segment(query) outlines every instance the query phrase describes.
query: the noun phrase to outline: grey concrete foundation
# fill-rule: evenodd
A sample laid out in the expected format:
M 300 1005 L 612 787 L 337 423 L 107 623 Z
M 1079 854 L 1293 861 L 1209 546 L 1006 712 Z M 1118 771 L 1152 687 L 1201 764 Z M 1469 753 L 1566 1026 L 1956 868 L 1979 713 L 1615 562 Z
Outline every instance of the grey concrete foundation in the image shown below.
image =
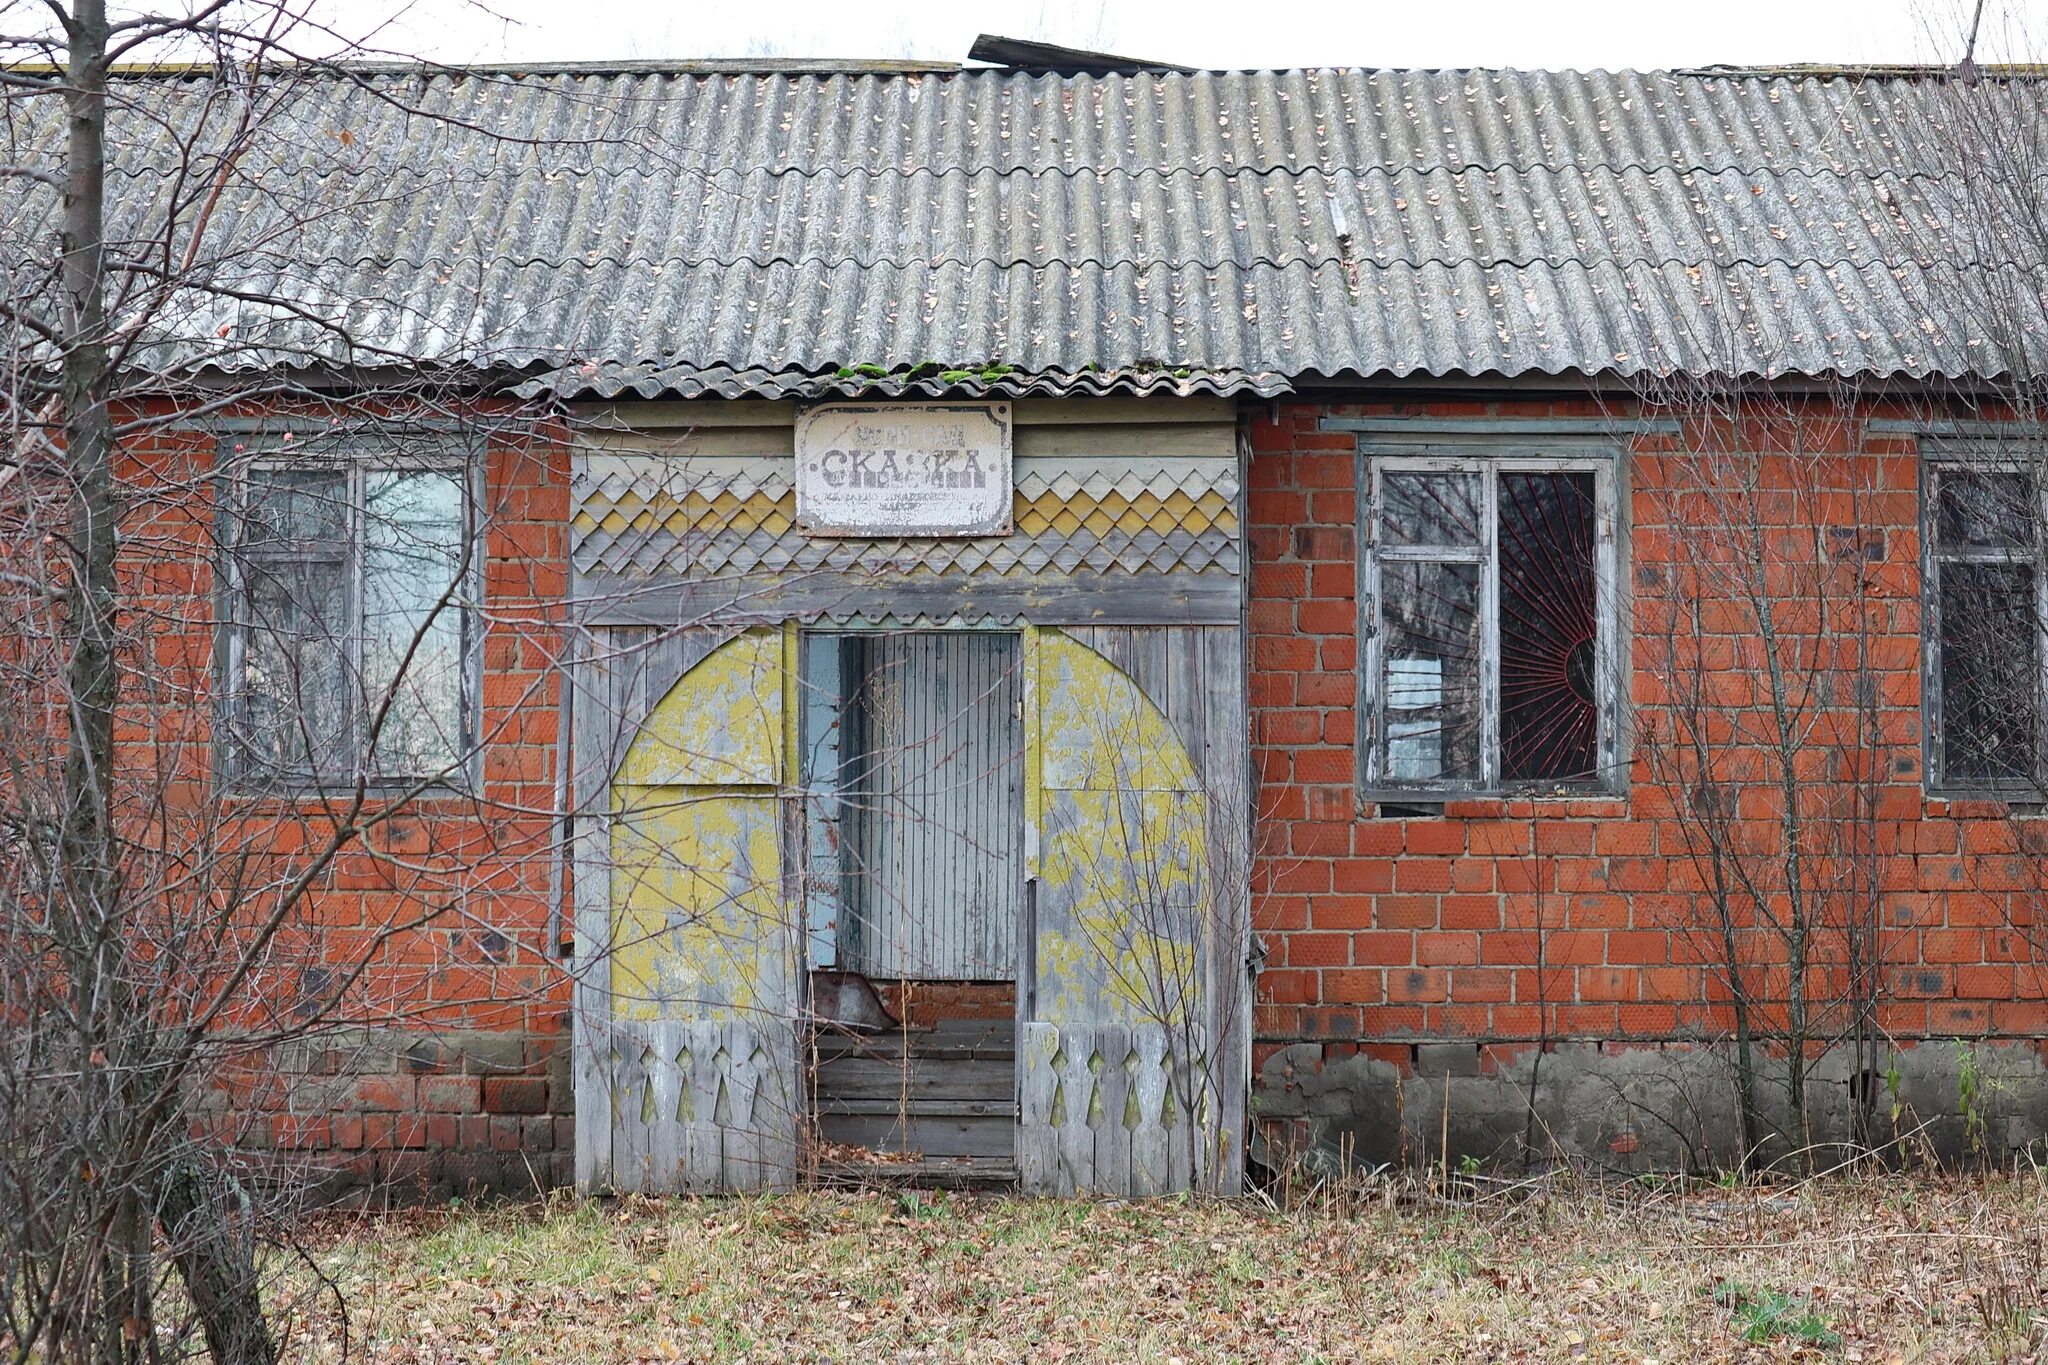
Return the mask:
M 1558 1043 L 1543 1051 L 1457 1042 L 1408 1044 L 1405 1062 L 1360 1054 L 1315 1043 L 1294 1043 L 1268 1058 L 1255 1079 L 1253 1155 L 1269 1167 L 1328 1172 L 1362 1164 L 1478 1161 L 1493 1168 L 1570 1163 L 1621 1173 L 1731 1170 L 1741 1165 L 1742 1139 L 1732 1050 L 1713 1044 Z M 1820 1165 L 1851 1154 L 1860 1132 L 1915 1159 L 2006 1164 L 2026 1153 L 2048 1158 L 2048 1064 L 2040 1043 L 2005 1041 L 1959 1044 L 1942 1040 L 1880 1053 L 1875 1066 L 1858 1075 L 1845 1048 L 1818 1060 L 1808 1070 L 1806 1123 L 1795 1123 L 1786 1101 L 1784 1059 L 1758 1057 L 1759 1097 L 1767 1124 L 1764 1160 L 1783 1159 L 1800 1147 L 1814 1148 Z M 1965 1072 L 1974 1070 L 1976 1097 L 1966 1113 L 1962 1095 Z

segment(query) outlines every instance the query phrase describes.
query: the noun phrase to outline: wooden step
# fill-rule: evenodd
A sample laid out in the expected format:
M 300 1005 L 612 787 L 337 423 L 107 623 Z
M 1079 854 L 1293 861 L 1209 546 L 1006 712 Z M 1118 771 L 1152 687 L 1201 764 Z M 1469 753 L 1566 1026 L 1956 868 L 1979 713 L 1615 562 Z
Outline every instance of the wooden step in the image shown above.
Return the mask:
M 944 1059 L 914 1058 L 907 1065 L 899 1060 L 854 1055 L 821 1061 L 814 1076 L 813 1091 L 819 1100 L 876 1100 L 921 1106 L 932 1101 L 974 1101 L 1013 1103 L 1015 1094 L 1014 1064 L 1006 1059 Z
M 1019 1178 L 1014 1161 L 1007 1156 L 928 1158 L 917 1161 L 832 1161 L 819 1164 L 818 1179 L 827 1185 L 857 1187 L 885 1186 L 922 1189 L 999 1190 L 1014 1188 Z
M 1015 1061 L 1015 1021 L 962 1021 L 949 1021 L 932 1029 L 865 1034 L 820 1030 L 813 1041 L 820 1064 L 834 1058 L 854 1056 L 899 1061 L 903 1059 Z
M 883 1152 L 917 1152 L 928 1160 L 959 1157 L 1015 1159 L 1015 1111 L 996 1114 L 845 1114 L 820 1111 L 816 1129 L 826 1141 Z
M 809 1082 L 819 1135 L 826 1143 L 890 1154 L 918 1154 L 919 1162 L 878 1162 L 868 1175 L 901 1182 L 902 1175 L 883 1168 L 913 1166 L 942 1171 L 947 1162 L 1013 1163 L 1017 1109 L 1015 1091 L 1015 1024 L 1007 1020 L 951 1020 L 932 1028 L 862 1035 L 821 1029 L 814 1039 L 816 1062 Z

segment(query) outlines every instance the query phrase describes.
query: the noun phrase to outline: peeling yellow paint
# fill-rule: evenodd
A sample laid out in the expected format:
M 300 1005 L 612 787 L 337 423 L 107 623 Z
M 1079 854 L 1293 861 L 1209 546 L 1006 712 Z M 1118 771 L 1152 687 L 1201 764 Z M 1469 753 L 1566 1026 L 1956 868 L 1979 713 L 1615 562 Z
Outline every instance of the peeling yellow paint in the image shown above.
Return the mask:
M 729 1020 L 760 1009 L 784 1013 L 793 1003 L 792 931 L 782 892 L 779 790 L 789 746 L 787 734 L 790 631 L 775 629 L 748 632 L 720 646 L 681 678 L 649 714 L 614 777 L 610 875 L 614 938 L 609 967 L 615 1014 L 624 1019 Z
M 1069 790 L 1199 791 L 1199 785 L 1189 756 L 1169 721 L 1131 679 L 1103 657 L 1062 633 L 1045 631 L 1040 644 L 1040 666 L 1043 783 L 1047 788 Z
M 615 783 L 636 785 L 721 786 L 774 786 L 781 781 L 785 740 L 784 638 L 781 630 L 751 630 L 714 650 L 665 696 L 645 722 L 614 777 Z
M 617 819 L 613 829 L 611 879 L 615 930 L 609 978 L 617 1017 L 642 1020 L 682 1017 L 715 1021 L 734 1019 L 785 999 L 789 936 L 780 895 L 778 803 L 772 796 L 700 792 L 685 787 L 614 787 Z
M 1206 930 L 1205 891 L 1207 804 L 1189 756 L 1170 722 L 1128 676 L 1095 652 L 1054 630 L 1036 632 L 1038 807 L 1041 895 L 1038 998 L 1041 1017 L 1054 1023 L 1092 1021 L 1110 1013 L 1174 1026 L 1200 1017 L 1202 942 Z

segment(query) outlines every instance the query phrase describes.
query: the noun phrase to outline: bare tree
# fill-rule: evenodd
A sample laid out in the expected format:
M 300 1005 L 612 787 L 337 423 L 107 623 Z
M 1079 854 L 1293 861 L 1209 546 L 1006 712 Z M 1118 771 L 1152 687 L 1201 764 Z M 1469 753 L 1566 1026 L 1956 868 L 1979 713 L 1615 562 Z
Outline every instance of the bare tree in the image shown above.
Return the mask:
M 1653 508 L 1636 575 L 1639 655 L 1655 692 L 1640 719 L 1638 747 L 1670 801 L 1692 874 L 1690 893 L 1674 897 L 1674 929 L 1709 975 L 1709 999 L 1726 1007 L 1746 1164 L 1812 1145 L 1809 1079 L 1821 1058 L 1846 1045 L 1857 1076 L 1879 1075 L 1883 1062 L 1879 1012 L 1887 964 L 1880 900 L 1887 857 L 1879 839 L 1897 736 L 1882 727 L 1887 662 L 1911 679 L 1913 660 L 1879 659 L 1879 643 L 1893 637 L 1896 601 L 1882 569 L 1889 548 L 1871 509 L 1884 494 L 1881 464 L 1856 453 L 1848 437 L 1857 420 L 1854 395 L 1788 396 L 1704 382 L 1673 380 L 1655 387 L 1658 408 L 1678 416 L 1676 435 L 1637 459 L 1640 504 Z M 1855 1109 L 1858 1139 L 1868 1142 L 1866 1092 Z
M 553 649 L 554 626 L 532 602 L 487 614 L 484 551 L 503 510 L 491 501 L 531 453 L 528 417 L 514 405 L 476 403 L 466 383 L 399 369 L 390 322 L 409 302 L 325 296 L 298 251 L 337 218 L 424 203 L 435 187 L 333 176 L 309 187 L 275 168 L 308 148 L 300 103 L 320 87 L 400 98 L 299 49 L 341 44 L 287 3 L 200 3 L 166 13 L 108 14 L 102 0 L 9 8 L 0 111 L 8 200 L 0 256 L 6 452 L 0 471 L 0 1059 L 0 1347 L 13 1360 L 152 1361 L 205 1349 L 220 1362 L 271 1362 L 279 1342 L 261 1293 L 265 1246 L 288 1234 L 318 1172 L 289 1158 L 297 1120 L 265 1064 L 280 1045 L 431 1009 L 421 929 L 448 920 L 499 935 L 483 1000 L 544 991 L 553 972 L 537 935 L 488 921 L 497 900 L 472 894 L 516 861 L 544 864 L 558 821 L 548 801 L 485 770 L 483 752 L 520 708 L 476 709 L 471 688 L 484 647 Z M 277 1156 L 260 1164 L 234 1149 L 252 1136 Z
M 1900 208 L 1916 222 L 1937 227 L 1955 268 L 1935 275 L 1941 289 L 1934 301 L 1976 360 L 1976 378 L 1943 385 L 1920 406 L 1927 583 L 1929 762 L 1941 787 L 2005 816 L 2006 835 L 1986 845 L 1965 891 L 1989 901 L 2010 950 L 2016 997 L 2048 996 L 2048 837 L 2036 815 L 2048 793 L 2048 704 L 2043 697 L 2048 613 L 2048 407 L 2048 188 L 2048 85 L 2036 67 L 1979 65 L 1975 53 L 1986 44 L 2024 55 L 2039 41 L 2008 17 L 1994 14 L 1989 32 L 1982 3 L 1972 8 L 1962 58 L 1954 73 L 1930 78 L 1933 129 L 1912 142 L 1924 162 L 1924 204 Z M 1953 35 L 1930 24 L 1944 47 Z

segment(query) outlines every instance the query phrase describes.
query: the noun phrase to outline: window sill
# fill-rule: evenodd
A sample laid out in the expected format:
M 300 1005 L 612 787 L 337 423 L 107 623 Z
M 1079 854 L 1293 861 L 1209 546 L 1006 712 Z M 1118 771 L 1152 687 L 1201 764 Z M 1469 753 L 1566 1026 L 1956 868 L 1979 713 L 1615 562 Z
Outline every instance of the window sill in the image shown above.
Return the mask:
M 1476 819 L 1563 818 L 1621 819 L 1628 815 L 1627 796 L 1603 789 L 1561 790 L 1547 788 L 1539 790 L 1513 790 L 1501 792 L 1434 792 L 1418 790 L 1366 790 L 1358 795 L 1359 818 L 1403 818 L 1397 815 L 1381 815 L 1380 808 L 1390 806 L 1407 808 L 1436 807 L 1444 818 Z
M 259 813 L 267 811 L 286 812 L 316 811 L 350 804 L 357 798 L 353 787 L 325 789 L 313 786 L 285 786 L 260 790 L 227 785 L 222 788 L 222 799 L 246 812 Z M 478 786 L 436 782 L 414 792 L 412 783 L 373 783 L 366 787 L 361 798 L 366 808 L 376 808 L 400 801 L 407 808 L 439 808 L 474 801 L 481 795 Z
M 2008 816 L 2023 819 L 2048 819 L 2048 797 L 2037 790 L 1957 790 L 1927 791 L 1923 804 L 1923 817 L 1950 818 L 1992 818 Z

